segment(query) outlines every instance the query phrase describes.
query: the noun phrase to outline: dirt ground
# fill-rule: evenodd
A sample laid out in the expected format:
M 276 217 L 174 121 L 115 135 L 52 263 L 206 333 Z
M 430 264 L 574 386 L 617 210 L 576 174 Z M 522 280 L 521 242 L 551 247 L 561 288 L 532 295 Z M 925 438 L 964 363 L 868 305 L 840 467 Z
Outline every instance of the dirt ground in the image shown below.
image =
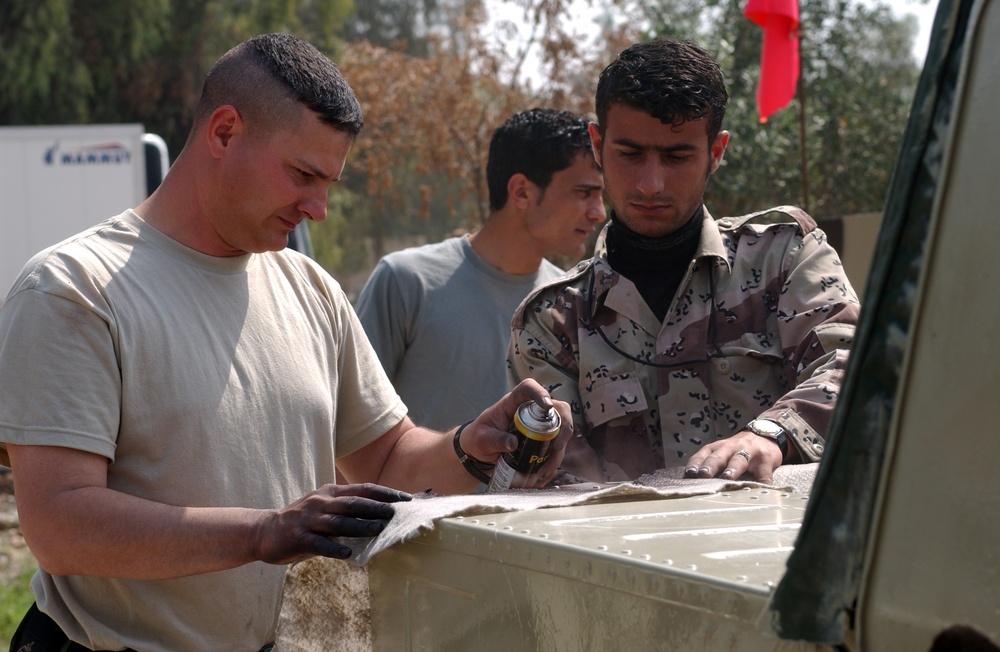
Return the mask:
M 12 478 L 8 468 L 0 468 L 0 584 L 7 586 L 12 579 L 18 576 L 22 568 L 28 565 L 35 568 L 36 562 L 28 549 L 21 534 L 14 500 Z

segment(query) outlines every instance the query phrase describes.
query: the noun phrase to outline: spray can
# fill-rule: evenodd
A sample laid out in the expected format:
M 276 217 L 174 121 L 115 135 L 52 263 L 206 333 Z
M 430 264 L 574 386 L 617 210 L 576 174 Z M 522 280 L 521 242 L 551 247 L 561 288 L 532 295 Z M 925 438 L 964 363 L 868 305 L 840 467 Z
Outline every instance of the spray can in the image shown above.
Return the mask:
M 561 420 L 554 408 L 545 409 L 532 401 L 527 401 L 519 406 L 515 412 L 511 432 L 518 436 L 518 446 L 515 451 L 502 454 L 495 467 L 488 490 L 492 492 L 503 491 L 509 488 L 516 472 L 531 473 L 548 459 L 550 445 L 559 432 Z

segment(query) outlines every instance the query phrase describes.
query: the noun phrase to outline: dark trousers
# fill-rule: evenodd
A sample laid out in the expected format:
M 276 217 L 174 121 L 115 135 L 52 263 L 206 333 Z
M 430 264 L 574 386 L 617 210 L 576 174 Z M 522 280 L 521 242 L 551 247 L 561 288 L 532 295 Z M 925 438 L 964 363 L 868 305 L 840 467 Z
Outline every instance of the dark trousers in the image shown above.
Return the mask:
M 38 610 L 37 605 L 33 603 L 11 639 L 10 652 L 91 652 L 89 648 L 71 641 L 56 623 L 49 616 Z
M 66 635 L 61 629 L 49 616 L 38 610 L 37 605 L 33 603 L 12 637 L 10 648 L 10 652 L 110 652 L 108 651 L 92 651 L 83 645 L 70 641 Z M 267 644 L 258 652 L 269 652 L 274 644 Z M 135 652 L 129 649 L 124 652 Z

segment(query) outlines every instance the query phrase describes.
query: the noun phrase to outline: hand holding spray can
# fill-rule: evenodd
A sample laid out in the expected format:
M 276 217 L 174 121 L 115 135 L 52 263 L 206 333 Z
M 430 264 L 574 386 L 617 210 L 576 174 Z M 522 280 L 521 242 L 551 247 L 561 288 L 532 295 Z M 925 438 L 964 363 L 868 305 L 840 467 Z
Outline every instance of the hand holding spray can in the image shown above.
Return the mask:
M 530 474 L 548 459 L 550 446 L 558 434 L 561 423 L 559 415 L 554 408 L 543 408 L 531 400 L 521 404 L 515 412 L 511 432 L 518 437 L 518 446 L 515 451 L 502 454 L 497 462 L 488 488 L 490 492 L 503 491 L 509 488 L 516 472 Z

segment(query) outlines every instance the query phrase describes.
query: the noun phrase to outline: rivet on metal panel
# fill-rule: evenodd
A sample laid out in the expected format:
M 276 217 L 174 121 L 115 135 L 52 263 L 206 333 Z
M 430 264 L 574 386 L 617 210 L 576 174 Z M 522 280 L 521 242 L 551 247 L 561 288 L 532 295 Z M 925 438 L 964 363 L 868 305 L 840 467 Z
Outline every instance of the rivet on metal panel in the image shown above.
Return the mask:
M 582 574 L 584 577 L 589 576 L 592 572 L 592 567 L 591 562 L 587 561 L 582 565 Z
M 600 545 L 596 548 L 601 551 L 606 551 L 608 550 L 608 546 L 606 545 Z
M 697 570 L 697 565 L 695 564 L 689 564 L 685 567 L 690 570 L 695 571 Z
M 674 589 L 675 587 L 675 593 L 679 598 L 683 598 L 687 595 L 686 585 L 681 582 L 675 582 Z
M 739 575 L 736 577 L 737 581 L 743 582 L 747 582 L 749 578 L 745 575 Z
M 632 552 L 630 549 L 626 549 L 621 551 L 621 554 L 626 555 L 628 555 L 627 556 L 632 554 Z
M 487 524 L 485 525 L 492 527 L 496 527 L 496 522 L 494 522 L 490 521 L 492 522 L 487 522 Z
M 608 574 L 611 580 L 613 580 L 617 578 L 617 569 L 614 567 L 610 567 L 612 568 L 609 568 Z
M 492 552 L 495 548 L 495 543 L 493 540 L 489 540 L 488 543 L 488 550 Z
M 709 591 L 706 587 L 702 587 L 699 592 L 699 599 L 703 605 L 708 605 L 711 601 L 711 596 Z
M 651 559 L 651 555 L 647 554 L 643 554 L 642 556 L 641 554 L 641 558 L 646 561 L 650 561 Z
M 511 526 L 504 526 L 503 530 L 512 531 L 513 529 L 513 527 Z
M 753 500 L 759 500 L 759 496 L 750 496 L 750 499 Z
M 674 562 L 672 559 L 666 558 L 668 559 L 664 559 L 662 563 L 669 566 L 673 566 Z
M 520 531 L 522 532 L 520 533 L 525 534 L 530 534 L 531 531 L 528 529 L 524 529 Z
M 542 533 L 538 536 L 543 539 L 547 539 L 549 538 L 549 534 L 545 533 Z
M 634 587 L 637 581 L 637 577 L 635 571 L 629 571 L 627 578 L 628 584 L 630 587 Z
M 731 495 L 730 493 L 726 492 L 719 494 L 723 497 L 730 497 Z
M 473 536 L 472 538 L 471 536 L 470 543 L 472 548 L 476 548 L 478 546 L 478 542 L 477 537 Z

